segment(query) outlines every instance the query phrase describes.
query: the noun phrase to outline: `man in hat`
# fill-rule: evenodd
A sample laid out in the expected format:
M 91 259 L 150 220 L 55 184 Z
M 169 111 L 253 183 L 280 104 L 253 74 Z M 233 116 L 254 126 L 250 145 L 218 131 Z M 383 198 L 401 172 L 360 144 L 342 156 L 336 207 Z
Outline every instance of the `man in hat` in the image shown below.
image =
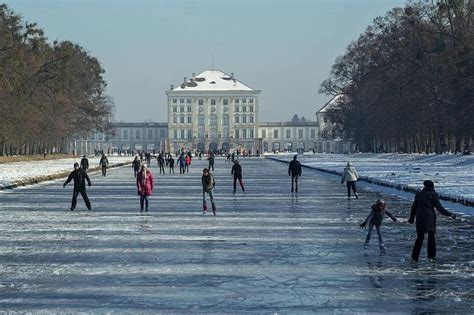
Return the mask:
M 74 180 L 74 187 L 72 201 L 70 210 L 72 211 L 75 209 L 77 202 L 77 197 L 80 192 L 89 211 L 91 209 L 91 204 L 87 195 L 86 190 L 85 181 L 87 180 L 89 188 L 91 186 L 91 182 L 87 174 L 84 170 L 80 168 L 77 162 L 74 165 L 74 170 L 71 172 L 66 181 L 63 185 L 63 189 L 71 180 Z
M 291 178 L 291 193 L 295 192 L 298 193 L 298 177 L 302 175 L 302 170 L 301 165 L 299 161 L 297 161 L 297 155 L 295 155 L 289 165 L 288 173 Z
M 242 168 L 239 162 L 239 160 L 235 160 L 231 171 L 231 175 L 233 175 L 233 194 L 236 194 L 236 181 L 238 180 L 240 185 L 243 192 L 245 192 L 245 190 L 242 179 Z
M 425 180 L 423 184 L 424 188 L 416 194 L 411 210 L 410 217 L 408 223 L 413 224 L 416 217 L 416 224 L 417 238 L 412 253 L 412 262 L 418 262 L 419 255 L 422 247 L 425 233 L 428 233 L 428 242 L 427 246 L 428 258 L 433 263 L 436 259 L 436 244 L 435 240 L 436 222 L 436 215 L 434 209 L 435 208 L 441 213 L 454 219 L 456 218 L 456 215 L 445 209 L 440 203 L 438 194 L 434 191 L 434 183 L 430 180 Z

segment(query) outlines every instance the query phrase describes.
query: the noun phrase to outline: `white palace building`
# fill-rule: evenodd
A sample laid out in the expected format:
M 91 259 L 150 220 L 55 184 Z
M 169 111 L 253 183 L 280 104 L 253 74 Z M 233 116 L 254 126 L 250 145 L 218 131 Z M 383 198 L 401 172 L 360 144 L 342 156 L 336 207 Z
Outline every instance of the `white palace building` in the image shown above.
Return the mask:
M 259 96 L 261 91 L 252 88 L 236 79 L 233 73 L 228 74 L 218 70 L 207 70 L 197 75 L 193 73 L 191 77 L 185 77 L 180 85 L 171 85 L 167 92 L 167 123 L 136 123 L 124 122 L 114 123 L 111 131 L 106 135 L 99 132 L 93 134 L 87 139 L 79 139 L 74 142 L 74 151 L 78 154 L 91 153 L 95 151 L 114 152 L 132 151 L 175 152 L 181 149 L 205 151 L 212 150 L 221 150 L 226 151 L 238 149 L 248 151 L 262 153 L 268 151 L 294 151 L 298 149 L 314 150 L 319 139 L 319 123 L 295 117 L 289 122 L 261 122 L 259 115 Z

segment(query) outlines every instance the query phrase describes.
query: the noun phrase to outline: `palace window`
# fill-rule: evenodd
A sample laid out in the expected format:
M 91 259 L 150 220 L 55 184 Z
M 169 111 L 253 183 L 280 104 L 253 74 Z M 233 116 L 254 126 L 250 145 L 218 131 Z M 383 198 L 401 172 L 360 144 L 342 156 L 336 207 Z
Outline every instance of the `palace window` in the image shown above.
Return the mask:
M 286 130 L 286 137 L 287 139 L 291 138 L 291 130 L 287 129 L 289 130 Z
M 299 129 L 298 131 L 298 135 L 299 139 L 302 139 L 303 137 L 303 129 Z
M 203 105 L 203 99 L 199 99 L 198 102 L 199 105 Z

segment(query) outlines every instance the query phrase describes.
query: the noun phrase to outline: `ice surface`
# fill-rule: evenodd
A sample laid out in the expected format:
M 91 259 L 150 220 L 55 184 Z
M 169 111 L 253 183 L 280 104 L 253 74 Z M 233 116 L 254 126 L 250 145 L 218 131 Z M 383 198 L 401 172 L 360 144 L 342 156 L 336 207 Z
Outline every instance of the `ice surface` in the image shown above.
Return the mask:
M 366 217 L 373 201 L 382 196 L 376 191 L 363 191 L 359 200 L 347 200 L 344 187 L 332 178 L 320 176 L 315 172 L 304 172 L 298 197 L 289 193 L 289 179 L 286 165 L 268 160 L 241 159 L 247 194 L 232 195 L 230 165 L 217 158 L 215 198 L 218 210 L 217 217 L 201 214 L 200 173 L 206 162 L 193 160 L 190 175 L 159 175 L 154 163 L 156 189 L 151 199 L 150 214 L 140 215 L 133 174 L 130 167 L 111 169 L 106 178 L 92 175 L 92 187 L 88 190 L 93 206 L 93 212 L 86 211 L 83 201 L 79 199 L 77 211 L 68 211 L 72 187 L 62 188 L 62 180 L 0 193 L 0 310 L 10 312 L 74 312 L 104 313 L 109 311 L 123 313 L 235 313 L 239 312 L 278 313 L 324 312 L 349 313 L 419 313 L 424 312 L 474 313 L 474 297 L 473 284 L 474 266 L 472 223 L 469 217 L 453 220 L 440 217 L 438 227 L 438 262 L 432 265 L 426 261 L 424 246 L 418 266 L 410 265 L 409 258 L 415 235 L 414 226 L 385 220 L 382 230 L 387 250 L 385 255 L 380 255 L 375 237 L 366 251 L 362 248 L 366 232 L 357 226 Z M 402 219 L 407 219 L 410 201 L 396 196 L 383 195 L 394 215 Z

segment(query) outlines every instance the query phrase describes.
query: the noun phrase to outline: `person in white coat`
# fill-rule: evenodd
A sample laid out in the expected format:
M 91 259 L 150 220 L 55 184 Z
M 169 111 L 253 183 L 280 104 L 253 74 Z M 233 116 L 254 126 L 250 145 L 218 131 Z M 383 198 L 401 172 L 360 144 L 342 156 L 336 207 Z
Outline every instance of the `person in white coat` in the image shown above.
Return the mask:
M 342 183 L 346 182 L 347 186 L 347 190 L 348 198 L 349 200 L 351 197 L 351 188 L 354 193 L 354 197 L 355 196 L 357 200 L 359 197 L 356 191 L 356 182 L 359 178 L 359 176 L 355 168 L 353 167 L 351 162 L 349 161 L 344 169 L 344 171 L 342 175 L 341 183 Z

